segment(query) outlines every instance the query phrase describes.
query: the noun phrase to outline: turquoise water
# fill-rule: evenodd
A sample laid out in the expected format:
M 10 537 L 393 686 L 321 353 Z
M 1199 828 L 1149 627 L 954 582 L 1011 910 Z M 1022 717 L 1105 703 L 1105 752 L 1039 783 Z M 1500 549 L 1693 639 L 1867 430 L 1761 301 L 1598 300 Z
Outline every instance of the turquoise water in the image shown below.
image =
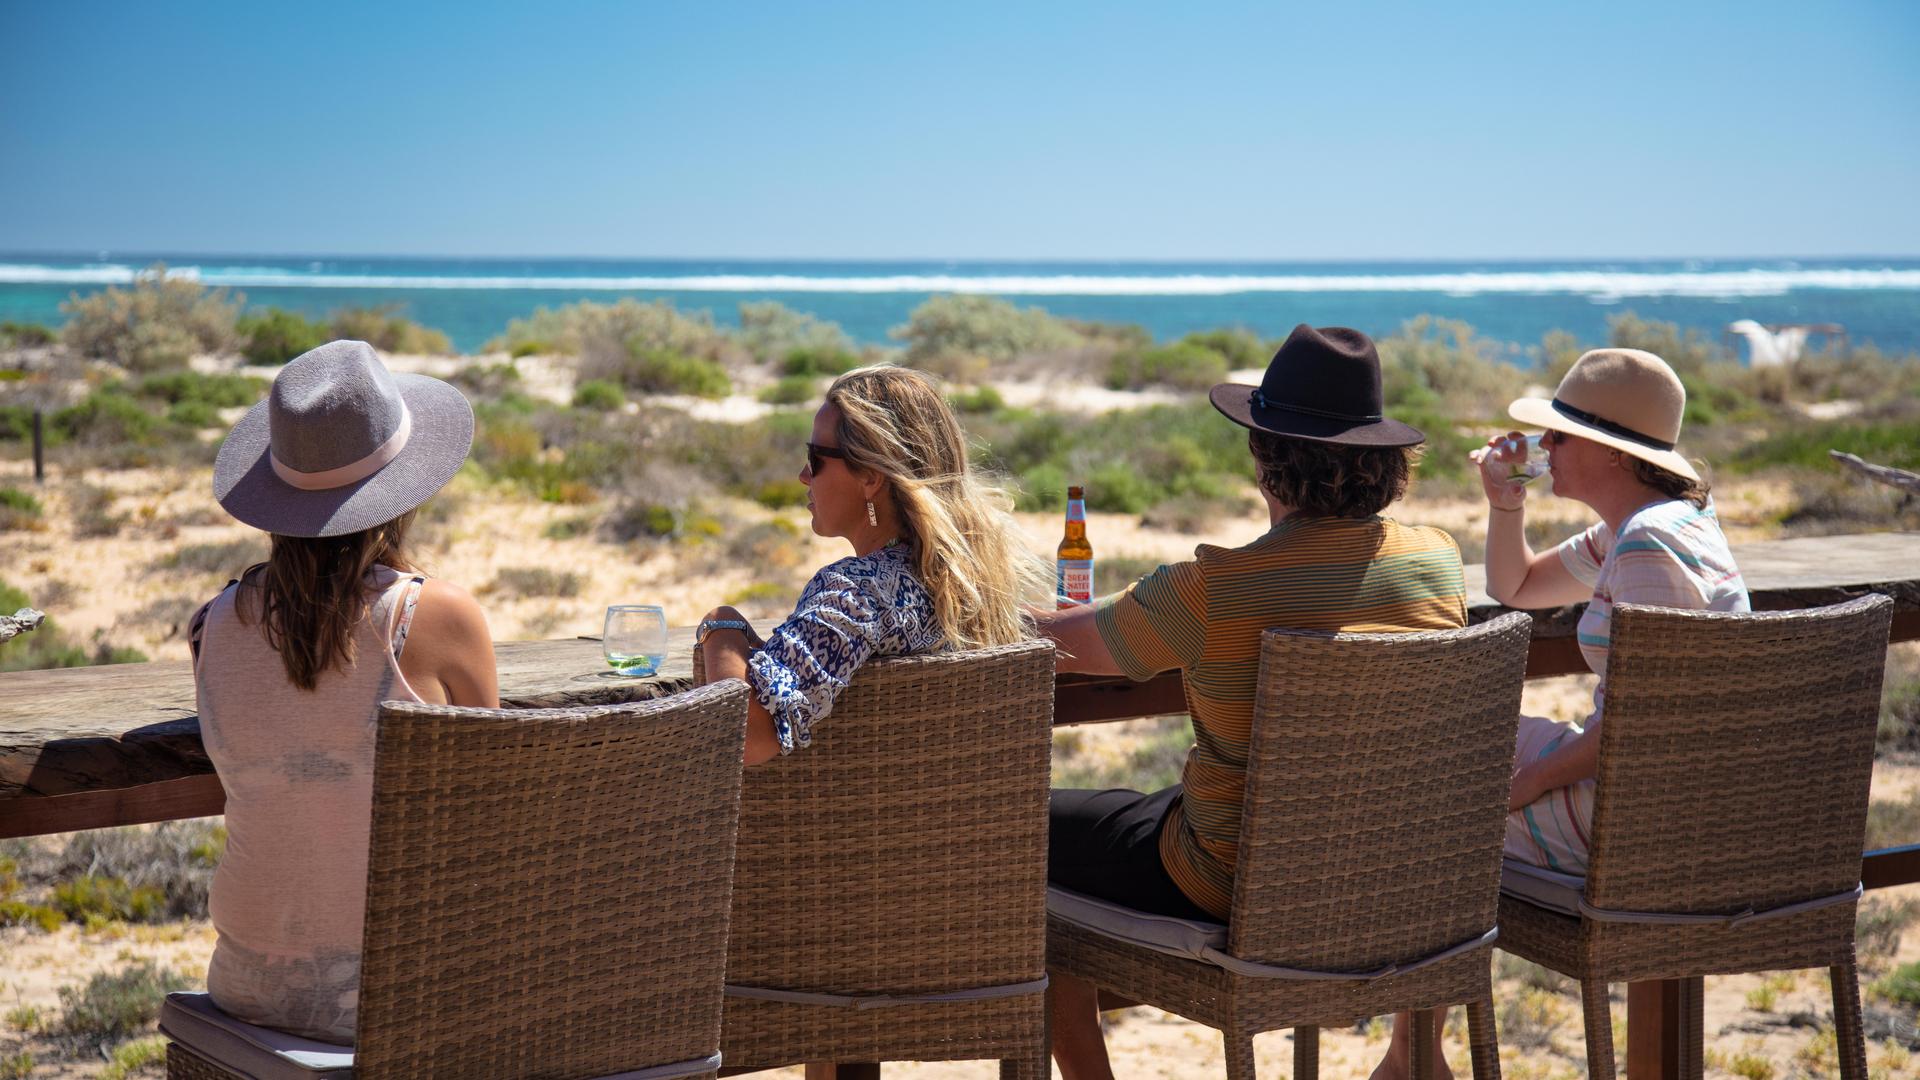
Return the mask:
M 985 293 L 1068 317 L 1140 324 L 1163 341 L 1193 330 L 1239 325 L 1273 338 L 1300 322 L 1353 326 L 1382 336 L 1419 313 L 1464 320 L 1493 340 L 1528 346 L 1558 328 L 1589 344 L 1604 341 L 1607 315 L 1625 311 L 1699 330 L 1717 340 L 1733 320 L 1840 323 L 1855 344 L 1870 342 L 1895 351 L 1920 351 L 1920 258 L 1505 262 L 1292 263 L 823 261 L 348 258 L 103 254 L 90 257 L 0 255 L 0 320 L 60 323 L 60 301 L 124 281 L 153 261 L 245 294 L 251 307 L 278 306 L 317 316 L 343 306 L 395 304 L 408 317 L 446 332 L 463 352 L 477 349 L 516 317 L 583 299 L 666 298 L 685 311 L 709 311 L 718 325 L 735 325 L 741 302 L 771 300 L 840 324 L 859 343 L 883 343 L 928 296 L 952 292 Z

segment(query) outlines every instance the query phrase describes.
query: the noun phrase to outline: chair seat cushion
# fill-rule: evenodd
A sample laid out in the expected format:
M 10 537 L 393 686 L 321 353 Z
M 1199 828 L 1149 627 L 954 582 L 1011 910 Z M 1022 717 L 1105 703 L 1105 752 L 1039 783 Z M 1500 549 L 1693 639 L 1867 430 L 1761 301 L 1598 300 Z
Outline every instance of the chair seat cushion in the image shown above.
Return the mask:
M 200 1056 L 236 1072 L 266 1080 L 309 1080 L 352 1077 L 354 1047 L 325 1043 L 242 1022 L 221 1011 L 206 993 L 170 992 L 161 1010 L 160 1025 L 161 1032 Z
M 1050 885 L 1047 891 L 1047 905 L 1049 916 L 1161 953 L 1209 963 L 1216 962 L 1206 950 L 1224 951 L 1227 944 L 1227 927 L 1223 924 L 1184 919 L 1139 911 L 1105 900 Z
M 1510 858 L 1502 861 L 1501 889 L 1504 894 L 1521 899 L 1540 907 L 1578 918 L 1586 881 L 1584 877 L 1562 873 Z

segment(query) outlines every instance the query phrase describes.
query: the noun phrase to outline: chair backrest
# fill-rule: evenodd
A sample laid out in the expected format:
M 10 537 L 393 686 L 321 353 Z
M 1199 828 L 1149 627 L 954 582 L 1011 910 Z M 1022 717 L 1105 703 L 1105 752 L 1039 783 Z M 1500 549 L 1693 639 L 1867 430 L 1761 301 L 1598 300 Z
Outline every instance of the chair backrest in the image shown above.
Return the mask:
M 1320 971 L 1358 972 L 1419 960 L 1484 934 L 1495 925 L 1504 823 L 1532 619 L 1524 614 L 1511 613 L 1466 629 L 1399 634 L 1338 634 L 1269 629 L 1263 636 L 1229 936 L 1229 952 L 1244 959 Z
M 1716 914 L 1766 908 L 1840 893 L 1858 884 L 1876 726 L 1892 605 L 1886 597 L 1874 595 L 1825 608 L 1761 613 L 1719 613 L 1621 605 L 1614 608 L 1602 717 L 1587 900 L 1598 908 L 1626 911 Z
M 814 727 L 811 746 L 746 771 L 726 981 L 743 986 L 841 995 L 922 994 L 1026 982 L 1044 975 L 1045 890 L 1054 652 L 1051 642 L 1031 641 L 988 649 L 873 660 L 863 664 L 828 716 Z
M 596 1077 L 710 1056 L 718 1050 L 726 939 L 748 689 L 732 680 L 655 701 L 559 710 L 495 710 L 384 702 L 377 735 L 366 925 L 356 1051 L 356 1076 L 497 1075 Z

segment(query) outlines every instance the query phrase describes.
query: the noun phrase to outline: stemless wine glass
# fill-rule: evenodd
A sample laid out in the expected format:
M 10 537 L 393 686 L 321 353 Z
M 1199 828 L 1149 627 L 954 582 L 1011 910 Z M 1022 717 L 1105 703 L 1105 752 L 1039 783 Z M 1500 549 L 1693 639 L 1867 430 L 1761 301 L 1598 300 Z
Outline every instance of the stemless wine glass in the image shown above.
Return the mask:
M 665 661 L 667 650 L 667 626 L 663 608 L 656 605 L 614 605 L 607 608 L 603 633 L 603 652 L 607 663 L 619 676 L 646 677 L 657 673 Z
M 1542 444 L 1542 435 L 1530 434 L 1519 440 L 1509 438 L 1503 442 L 1502 448 L 1508 452 L 1524 451 L 1525 458 L 1507 462 L 1508 472 L 1506 479 L 1509 483 L 1526 484 L 1548 473 L 1550 468 L 1548 452 Z

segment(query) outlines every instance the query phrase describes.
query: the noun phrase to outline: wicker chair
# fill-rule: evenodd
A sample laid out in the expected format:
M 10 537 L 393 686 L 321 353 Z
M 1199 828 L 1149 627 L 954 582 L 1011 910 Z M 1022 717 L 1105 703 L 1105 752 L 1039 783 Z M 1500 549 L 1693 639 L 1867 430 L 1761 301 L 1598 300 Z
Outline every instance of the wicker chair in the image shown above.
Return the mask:
M 1337 634 L 1268 630 L 1263 641 L 1231 916 L 1227 927 L 1140 915 L 1055 889 L 1049 899 L 1049 966 L 1089 980 L 1118 997 L 1150 1004 L 1223 1030 L 1231 1080 L 1254 1078 L 1253 1034 L 1283 1027 L 1295 1028 L 1295 1078 L 1309 1080 L 1318 1072 L 1318 1027 L 1404 1010 L 1467 1004 L 1474 1076 L 1496 1080 L 1499 1066 L 1491 1012 L 1491 960 L 1504 815 L 1531 619 L 1515 612 L 1463 630 L 1399 634 Z M 1430 1020 L 1415 1019 L 1414 1076 L 1430 1075 Z
M 712 1077 L 717 1070 L 725 951 L 748 690 L 730 681 L 656 701 L 558 710 L 488 710 L 389 702 L 382 705 L 377 735 L 366 918 L 356 1045 L 328 1046 L 239 1023 L 214 1008 L 204 995 L 172 995 L 163 1012 L 170 1077 L 609 1077 Z
M 862 666 L 807 748 L 748 770 L 743 791 L 722 1047 L 729 1070 L 816 1063 L 998 1058 L 1003 1076 L 1043 1080 L 1049 1072 L 1045 1019 L 1045 886 L 1054 657 L 1051 643 L 1035 641 L 981 650 L 873 660 Z
M 1854 951 L 1854 930 L 1875 731 L 1892 604 L 1877 594 L 1824 608 L 1784 612 L 1727 614 L 1618 605 L 1613 614 L 1588 877 L 1569 877 L 1508 860 L 1501 903 L 1502 948 L 1581 981 L 1590 1078 L 1615 1076 L 1608 982 L 1681 979 L 1680 1075 L 1699 1078 L 1703 1070 L 1702 975 L 1827 966 L 1830 970 L 1841 1070 L 1846 1080 L 1865 1080 L 1866 1067 Z

